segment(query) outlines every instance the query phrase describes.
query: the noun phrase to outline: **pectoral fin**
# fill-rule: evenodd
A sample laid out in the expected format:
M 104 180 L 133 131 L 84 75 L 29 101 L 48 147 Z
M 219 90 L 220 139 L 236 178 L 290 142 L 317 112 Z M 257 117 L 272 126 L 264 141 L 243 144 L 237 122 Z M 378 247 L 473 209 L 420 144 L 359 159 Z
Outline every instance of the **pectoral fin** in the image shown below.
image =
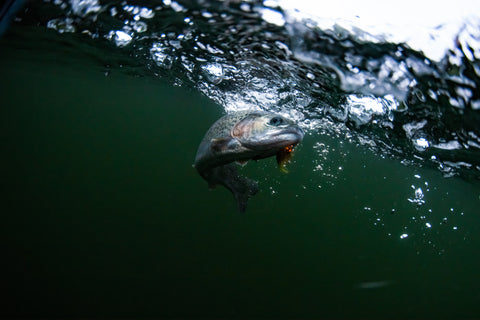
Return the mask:
M 210 145 L 212 150 L 216 152 L 220 152 L 226 150 L 230 148 L 233 141 L 233 139 L 231 138 L 215 138 L 210 141 Z
M 242 166 L 242 167 L 246 165 L 248 162 L 248 160 L 237 160 L 236 163 Z

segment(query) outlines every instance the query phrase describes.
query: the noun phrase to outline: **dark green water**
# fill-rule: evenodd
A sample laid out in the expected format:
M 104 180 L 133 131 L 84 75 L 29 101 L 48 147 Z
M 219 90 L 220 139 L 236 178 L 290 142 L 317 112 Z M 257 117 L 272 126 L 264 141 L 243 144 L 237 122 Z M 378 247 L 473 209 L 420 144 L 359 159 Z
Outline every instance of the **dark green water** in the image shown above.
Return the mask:
M 92 64 L 70 59 L 54 48 L 41 52 L 21 50 L 9 44 L 8 38 L 0 43 L 2 210 L 1 237 L 3 298 L 0 304 L 0 314 L 4 317 L 145 317 L 192 318 L 471 319 L 480 318 L 480 268 L 479 185 L 456 177 L 445 179 L 438 170 L 403 165 L 397 160 L 383 158 L 362 147 L 310 132 L 296 153 L 288 175 L 281 174 L 272 159 L 250 164 L 243 170 L 260 181 L 261 192 L 251 200 L 246 215 L 238 214 L 232 195 L 222 187 L 211 191 L 191 166 L 199 142 L 210 124 L 223 114 L 221 108 L 195 92 L 165 84 L 152 78 L 136 78 L 113 72 L 107 76 Z M 409 202 L 418 186 L 423 188 L 425 205 Z M 325 159 L 318 159 L 318 147 L 329 151 Z M 328 169 L 317 170 L 319 164 Z

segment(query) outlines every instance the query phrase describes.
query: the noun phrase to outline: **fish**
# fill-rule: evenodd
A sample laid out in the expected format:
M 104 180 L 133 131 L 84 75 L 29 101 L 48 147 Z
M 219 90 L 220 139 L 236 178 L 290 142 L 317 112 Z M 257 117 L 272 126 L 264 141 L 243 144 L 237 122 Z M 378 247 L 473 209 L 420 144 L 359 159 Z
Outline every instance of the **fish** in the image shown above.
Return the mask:
M 238 173 L 239 165 L 243 166 L 250 160 L 259 160 L 275 156 L 280 170 L 287 173 L 286 164 L 290 161 L 294 148 L 303 140 L 304 132 L 294 121 L 272 112 L 260 111 L 240 111 L 225 115 L 216 121 L 208 130 L 198 147 L 193 167 L 194 166 L 202 178 L 206 180 L 210 188 L 221 185 L 231 191 L 237 203 L 240 212 L 245 212 L 249 198 L 257 193 L 259 189 L 257 181 L 253 180 Z

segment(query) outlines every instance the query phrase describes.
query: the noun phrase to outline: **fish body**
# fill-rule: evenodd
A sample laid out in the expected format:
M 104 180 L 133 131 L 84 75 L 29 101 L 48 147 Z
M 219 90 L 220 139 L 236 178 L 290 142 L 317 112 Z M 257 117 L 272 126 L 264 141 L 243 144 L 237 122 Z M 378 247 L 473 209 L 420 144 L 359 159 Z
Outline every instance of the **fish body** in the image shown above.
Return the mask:
M 226 115 L 215 122 L 206 133 L 197 150 L 194 166 L 202 177 L 208 182 L 210 187 L 221 184 L 231 191 L 237 201 L 240 211 L 244 213 L 249 198 L 258 192 L 257 182 L 246 177 L 239 175 L 236 163 L 245 164 L 249 159 L 257 160 L 266 158 L 276 155 L 280 168 L 284 171 L 285 164 L 290 157 L 294 147 L 303 139 L 304 133 L 293 121 L 274 113 L 259 111 L 253 112 L 238 112 Z

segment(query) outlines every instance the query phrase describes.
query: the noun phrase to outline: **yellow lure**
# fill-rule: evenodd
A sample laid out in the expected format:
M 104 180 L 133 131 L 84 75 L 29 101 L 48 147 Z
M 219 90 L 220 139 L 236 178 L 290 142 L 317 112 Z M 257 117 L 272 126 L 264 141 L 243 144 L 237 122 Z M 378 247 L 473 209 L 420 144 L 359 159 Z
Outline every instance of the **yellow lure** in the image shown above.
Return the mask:
M 276 156 L 277 163 L 279 167 L 280 170 L 285 173 L 288 173 L 288 170 L 286 168 L 287 163 L 290 161 L 294 147 L 294 145 L 293 144 L 286 147 L 279 152 Z

